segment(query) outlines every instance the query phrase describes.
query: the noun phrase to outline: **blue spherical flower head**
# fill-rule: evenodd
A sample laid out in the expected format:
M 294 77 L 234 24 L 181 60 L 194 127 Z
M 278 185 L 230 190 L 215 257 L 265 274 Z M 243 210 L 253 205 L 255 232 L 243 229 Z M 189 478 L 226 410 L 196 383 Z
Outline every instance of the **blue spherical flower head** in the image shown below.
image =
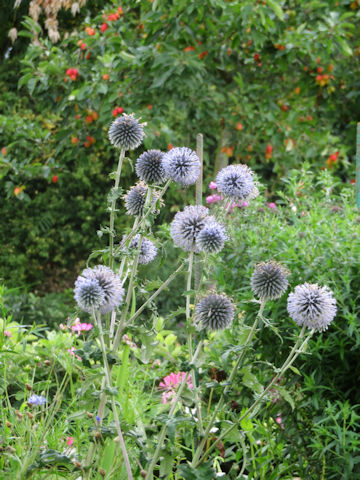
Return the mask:
M 231 301 L 223 294 L 210 293 L 200 300 L 195 307 L 195 319 L 201 324 L 204 329 L 217 330 L 221 330 L 230 326 L 234 318 L 235 310 Z
M 164 168 L 162 158 L 163 160 L 164 153 L 159 150 L 150 150 L 145 152 L 137 159 L 136 166 L 136 172 L 139 178 L 143 181 L 150 184 L 161 184 L 166 180 L 166 176 Z
M 230 199 L 236 201 L 242 201 L 248 199 L 251 195 L 255 188 L 253 173 L 246 165 L 231 165 L 224 168 L 218 173 L 215 181 L 218 187 L 218 191 Z
M 125 201 L 126 213 L 129 215 L 133 215 L 135 216 L 143 214 L 146 198 L 146 194 L 148 190 L 148 186 L 144 182 L 140 181 L 139 183 L 132 187 L 130 189 L 123 197 Z M 152 204 L 156 203 L 158 197 L 158 193 L 153 191 L 152 194 Z
M 201 168 L 200 160 L 194 151 L 186 147 L 177 147 L 172 149 L 163 156 L 163 164 L 166 176 L 183 186 L 195 184 L 200 174 Z
M 111 125 L 108 133 L 110 141 L 116 148 L 120 148 L 126 150 L 131 150 L 137 148 L 142 142 L 144 135 L 143 126 L 139 122 L 134 116 L 133 114 L 130 115 L 124 114 L 117 118 Z
M 28 402 L 29 403 L 33 405 L 39 406 L 40 405 L 45 405 L 46 403 L 46 399 L 45 397 L 34 394 L 33 394 L 29 397 Z
M 105 300 L 105 296 L 104 292 L 99 283 L 95 278 L 88 278 L 83 276 L 79 276 L 75 283 L 74 297 L 79 307 L 84 311 L 91 313 L 95 310 L 98 310 L 103 304 Z
M 298 325 L 307 327 L 321 332 L 326 330 L 334 318 L 337 310 L 336 305 L 336 300 L 333 296 L 333 292 L 327 287 L 321 287 L 316 284 L 306 284 L 296 286 L 295 291 L 288 296 L 287 309 L 290 316 Z
M 256 265 L 251 280 L 251 285 L 254 295 L 262 301 L 279 299 L 288 288 L 288 282 L 287 278 L 290 273 L 286 268 L 279 263 L 274 261 L 262 262 Z
M 186 251 L 193 251 L 198 253 L 199 249 L 196 244 L 196 239 L 201 230 L 209 223 L 215 221 L 214 217 L 208 215 L 209 211 L 208 208 L 201 206 L 186 206 L 183 211 L 176 214 L 171 224 L 170 232 L 175 244 Z
M 142 239 L 138 261 L 141 264 L 147 264 L 153 261 L 157 254 L 157 249 L 154 243 L 147 238 L 143 237 Z M 129 248 L 134 250 L 138 249 L 138 245 L 140 236 L 141 235 L 137 234 L 130 243 Z
M 88 268 L 84 270 L 77 280 L 75 286 L 83 284 L 81 282 L 90 281 L 97 282 L 103 293 L 103 300 L 96 308 L 92 306 L 90 313 L 94 308 L 98 309 L 100 313 L 104 314 L 112 311 L 121 304 L 125 293 L 119 276 L 114 273 L 108 266 L 99 265 L 93 268 Z M 89 309 L 83 309 L 89 312 Z M 80 308 L 82 308 L 80 304 Z
M 198 249 L 206 253 L 216 253 L 222 250 L 225 242 L 228 239 L 225 228 L 224 226 L 216 222 L 210 222 L 204 226 L 204 227 L 199 233 L 196 238 L 196 244 Z

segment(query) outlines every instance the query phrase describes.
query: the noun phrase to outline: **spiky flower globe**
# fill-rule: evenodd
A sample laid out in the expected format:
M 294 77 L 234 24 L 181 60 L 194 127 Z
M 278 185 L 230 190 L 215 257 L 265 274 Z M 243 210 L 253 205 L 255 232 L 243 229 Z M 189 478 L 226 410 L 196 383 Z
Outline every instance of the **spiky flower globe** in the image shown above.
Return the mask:
M 103 304 L 105 300 L 105 295 L 99 283 L 96 279 L 86 278 L 82 276 L 79 276 L 75 283 L 74 296 L 75 300 L 80 308 L 84 311 L 90 313 L 94 310 L 98 310 Z
M 94 310 L 98 310 L 103 314 L 111 312 L 122 302 L 124 295 L 124 290 L 122 286 L 120 277 L 113 272 L 110 268 L 102 265 L 98 265 L 93 268 L 88 268 L 84 270 L 75 282 L 75 298 L 80 308 L 90 313 Z
M 139 257 L 138 262 L 141 264 L 147 264 L 153 261 L 157 254 L 157 249 L 154 243 L 143 236 L 141 244 Z M 137 234 L 130 243 L 129 248 L 132 249 L 138 249 L 138 245 L 140 236 L 141 235 Z
M 284 266 L 274 261 L 262 262 L 255 267 L 251 280 L 251 287 L 254 295 L 263 301 L 268 300 L 273 300 L 281 297 L 288 287 L 288 282 L 287 278 L 290 273 Z
M 170 232 L 175 244 L 186 251 L 190 251 L 193 250 L 198 253 L 199 249 L 196 244 L 196 239 L 201 230 L 209 223 L 215 221 L 214 217 L 208 215 L 209 209 L 202 206 L 188 206 L 184 208 L 184 210 L 176 214 L 171 224 Z
M 288 295 L 287 309 L 290 316 L 298 325 L 302 326 L 304 325 L 309 328 L 321 332 L 326 330 L 334 318 L 337 310 L 336 304 L 336 300 L 333 296 L 333 292 L 327 287 L 321 287 L 316 284 L 310 284 L 306 283 L 301 285 L 296 286 L 294 292 Z
M 161 184 L 166 180 L 166 176 L 162 161 L 164 153 L 159 150 L 150 150 L 145 152 L 137 159 L 136 164 L 136 172 L 139 178 L 145 182 L 152 184 Z
M 248 199 L 254 190 L 255 184 L 254 185 L 253 172 L 245 165 L 237 164 L 239 165 L 231 165 L 222 169 L 218 174 L 215 181 L 217 185 L 218 191 L 230 199 L 236 201 L 242 201 Z
M 124 114 L 117 118 L 111 125 L 108 133 L 110 141 L 116 148 L 120 148 L 126 150 L 131 150 L 137 148 L 142 142 L 144 135 L 143 126 L 139 122 L 134 116 L 133 114 L 130 115 Z
M 130 188 L 127 194 L 122 197 L 125 201 L 126 213 L 129 215 L 142 215 L 146 200 L 146 194 L 148 190 L 148 186 L 142 181 Z M 158 198 L 158 193 L 153 191 L 151 200 L 153 205 L 155 204 Z
M 198 302 L 195 308 L 195 317 L 198 323 L 199 321 L 204 329 L 217 330 L 221 330 L 228 327 L 232 323 L 234 316 L 234 307 L 230 300 L 225 295 L 213 293 L 210 293 Z
M 204 226 L 204 227 L 199 233 L 196 238 L 196 245 L 199 250 L 208 253 L 216 253 L 222 250 L 224 244 L 228 237 L 224 226 L 216 222 L 210 222 Z
M 192 150 L 186 147 L 177 147 L 172 149 L 163 156 L 163 164 L 166 176 L 183 186 L 195 184 L 200 174 L 201 166 L 200 161 L 196 153 Z

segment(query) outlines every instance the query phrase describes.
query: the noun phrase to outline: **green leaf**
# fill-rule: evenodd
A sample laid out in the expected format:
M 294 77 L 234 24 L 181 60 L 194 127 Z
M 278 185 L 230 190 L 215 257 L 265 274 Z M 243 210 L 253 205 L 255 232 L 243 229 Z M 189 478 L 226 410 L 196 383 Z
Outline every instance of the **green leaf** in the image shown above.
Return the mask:
M 280 5 L 274 0 L 267 0 L 267 4 L 274 12 L 281 21 L 284 21 L 284 14 L 282 9 Z

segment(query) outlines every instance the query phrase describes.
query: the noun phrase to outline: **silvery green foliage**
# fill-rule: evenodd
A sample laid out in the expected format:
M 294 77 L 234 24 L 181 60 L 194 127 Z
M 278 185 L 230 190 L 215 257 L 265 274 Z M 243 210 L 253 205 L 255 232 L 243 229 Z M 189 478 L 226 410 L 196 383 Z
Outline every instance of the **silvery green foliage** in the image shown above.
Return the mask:
M 199 233 L 196 238 L 196 245 L 199 250 L 208 253 L 216 253 L 222 250 L 225 242 L 228 239 L 225 228 L 224 226 L 216 222 L 210 222 L 204 226 L 204 227 Z
M 113 272 L 109 267 L 103 265 L 99 265 L 92 268 L 88 268 L 84 270 L 78 278 L 75 284 L 75 298 L 81 308 L 86 311 L 91 312 L 93 308 L 98 309 L 103 314 L 111 312 L 122 302 L 124 295 L 124 289 L 123 289 L 120 277 Z M 92 285 L 93 291 L 97 293 L 99 299 L 101 295 L 102 302 L 98 301 L 95 305 L 89 305 L 83 302 L 86 297 L 82 294 L 84 291 L 84 285 Z M 86 308 L 83 308 L 78 299 L 79 297 L 82 303 Z M 95 287 L 97 281 L 98 286 Z
M 99 283 L 96 279 L 79 276 L 75 283 L 74 296 L 75 300 L 80 308 L 84 311 L 90 313 L 94 310 L 98 310 L 103 304 L 105 300 L 105 296 L 104 292 Z
M 164 155 L 164 153 L 159 150 L 150 150 L 145 152 L 137 159 L 136 164 L 136 172 L 139 178 L 145 182 L 152 184 L 161 184 L 166 180 L 166 176 L 162 160 Z
M 218 174 L 215 181 L 218 191 L 230 199 L 236 201 L 242 201 L 248 199 L 256 191 L 253 176 L 253 172 L 245 165 L 237 164 L 239 165 L 231 165 L 222 169 Z
M 144 136 L 143 127 L 139 122 L 132 114 L 130 115 L 124 114 L 117 118 L 111 125 L 108 133 L 110 141 L 115 147 L 124 149 L 125 150 L 131 150 L 137 148 L 142 142 Z
M 298 325 L 307 327 L 321 332 L 326 330 L 334 318 L 337 310 L 336 304 L 336 300 L 333 296 L 333 292 L 327 287 L 321 287 L 316 284 L 310 284 L 306 283 L 301 285 L 296 286 L 294 292 L 288 295 L 287 309 L 290 316 Z
M 228 327 L 232 323 L 234 316 L 234 307 L 230 300 L 224 295 L 220 294 L 210 293 L 198 302 L 195 308 L 195 315 L 197 322 L 201 322 L 202 328 L 213 330 L 220 330 Z
M 154 243 L 148 239 L 143 236 L 141 244 L 139 257 L 138 262 L 141 264 L 147 264 L 153 261 L 157 254 L 157 249 Z M 129 248 L 132 249 L 137 249 L 139 241 L 140 235 L 136 234 L 130 243 Z
M 256 265 L 251 280 L 251 285 L 254 295 L 261 300 L 273 300 L 281 297 L 288 287 L 288 282 L 287 278 L 290 272 L 284 267 L 281 264 L 274 261 L 263 262 Z
M 200 161 L 196 153 L 192 150 L 186 147 L 177 147 L 172 149 L 163 156 L 163 164 L 165 171 L 167 177 L 184 186 L 195 184 L 200 174 L 201 166 Z
M 186 206 L 183 211 L 177 213 L 174 218 L 171 224 L 170 232 L 175 244 L 186 251 L 194 250 L 195 252 L 199 252 L 199 250 L 195 243 L 197 236 L 208 223 L 216 221 L 214 217 L 209 215 L 209 209 L 202 206 Z

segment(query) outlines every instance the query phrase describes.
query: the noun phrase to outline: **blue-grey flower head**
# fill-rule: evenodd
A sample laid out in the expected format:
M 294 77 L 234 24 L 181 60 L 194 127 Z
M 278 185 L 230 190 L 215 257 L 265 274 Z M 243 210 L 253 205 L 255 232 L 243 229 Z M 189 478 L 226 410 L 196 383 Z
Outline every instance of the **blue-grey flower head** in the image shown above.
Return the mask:
M 213 330 L 221 330 L 230 326 L 234 318 L 235 311 L 232 303 L 226 296 L 222 294 L 210 293 L 198 302 L 195 308 L 195 317 L 197 322 L 200 322 L 203 328 Z
M 195 184 L 200 174 L 201 168 L 200 160 L 194 151 L 186 147 L 177 147 L 172 149 L 163 156 L 163 164 L 166 176 L 183 186 Z
M 196 245 L 199 250 L 208 253 L 216 253 L 222 250 L 225 242 L 228 239 L 225 228 L 224 226 L 216 222 L 210 222 L 204 226 L 204 227 L 199 233 L 196 238 Z
M 217 185 L 218 191 L 230 199 L 237 201 L 245 200 L 249 198 L 254 190 L 255 184 L 254 185 L 253 172 L 245 165 L 237 164 L 239 165 L 231 165 L 224 168 L 218 173 L 215 182 Z
M 203 228 L 209 223 L 215 221 L 214 217 L 208 215 L 209 211 L 208 208 L 201 206 L 188 206 L 184 208 L 184 210 L 176 214 L 171 224 L 170 232 L 175 244 L 186 251 L 194 250 L 196 252 L 200 252 L 195 242 L 198 235 Z
M 135 186 L 131 187 L 127 194 L 123 196 L 125 201 L 126 213 L 129 215 L 133 215 L 135 216 L 143 214 L 146 198 L 146 194 L 148 190 L 148 186 L 144 182 L 140 181 Z M 153 191 L 152 194 L 152 204 L 154 205 L 156 202 L 158 197 L 158 193 Z
M 94 310 L 98 310 L 103 304 L 105 300 L 105 295 L 99 283 L 96 279 L 79 276 L 75 283 L 74 297 L 79 307 L 84 311 L 90 313 Z
M 75 298 L 82 309 L 86 311 L 91 312 L 94 308 L 99 310 L 103 314 L 108 313 L 112 311 L 121 304 L 124 296 L 124 289 L 123 289 L 120 277 L 113 272 L 108 266 L 99 265 L 92 268 L 88 268 L 84 270 L 75 283 Z M 91 307 L 83 302 L 83 307 L 77 299 L 77 289 L 80 289 L 86 282 L 89 284 L 91 280 L 94 286 L 96 281 L 102 292 L 102 302 L 96 305 L 91 305 Z M 99 292 L 98 288 L 96 291 Z
M 287 278 L 290 272 L 283 266 L 279 263 L 274 261 L 262 262 L 256 265 L 251 279 L 251 287 L 254 294 L 257 297 L 261 300 L 273 300 L 281 297 L 288 287 L 288 280 Z
M 124 114 L 117 118 L 111 125 L 108 133 L 110 141 L 115 147 L 120 148 L 126 150 L 131 150 L 137 148 L 142 142 L 144 135 L 143 126 L 139 122 L 134 116 L 133 114 L 130 115 Z
M 28 403 L 39 406 L 40 405 L 45 405 L 46 403 L 46 399 L 45 397 L 34 394 L 33 394 L 29 397 L 28 402 Z
M 154 243 L 143 236 L 141 244 L 139 257 L 138 262 L 141 264 L 147 264 L 153 261 L 157 254 L 157 249 Z M 132 249 L 138 249 L 138 245 L 140 236 L 141 235 L 137 234 L 130 243 L 129 248 Z
M 307 327 L 321 332 L 326 330 L 334 318 L 337 310 L 336 304 L 336 300 L 333 296 L 333 292 L 327 287 L 321 287 L 316 284 L 310 284 L 306 283 L 301 285 L 296 286 L 294 292 L 288 295 L 287 309 L 290 316 L 298 325 Z
M 166 176 L 162 160 L 164 155 L 164 153 L 159 150 L 150 150 L 145 152 L 137 159 L 136 164 L 136 172 L 139 178 L 145 182 L 151 184 L 161 184 L 166 180 Z

